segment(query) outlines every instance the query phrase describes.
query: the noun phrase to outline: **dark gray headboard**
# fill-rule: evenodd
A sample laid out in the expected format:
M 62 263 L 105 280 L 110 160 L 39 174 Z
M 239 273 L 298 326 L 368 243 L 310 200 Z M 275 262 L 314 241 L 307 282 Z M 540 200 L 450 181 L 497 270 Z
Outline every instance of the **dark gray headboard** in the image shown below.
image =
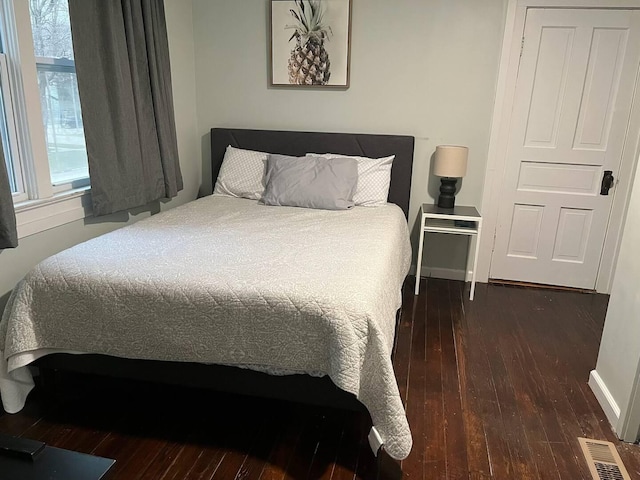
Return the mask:
M 231 145 L 237 148 L 297 156 L 302 156 L 309 152 L 316 153 L 336 153 L 377 158 L 392 155 L 396 156 L 392 168 L 391 182 L 388 201 L 397 204 L 408 215 L 414 148 L 414 136 L 360 134 L 303 132 L 213 128 L 211 132 L 212 174 L 214 185 L 217 178 L 226 148 Z

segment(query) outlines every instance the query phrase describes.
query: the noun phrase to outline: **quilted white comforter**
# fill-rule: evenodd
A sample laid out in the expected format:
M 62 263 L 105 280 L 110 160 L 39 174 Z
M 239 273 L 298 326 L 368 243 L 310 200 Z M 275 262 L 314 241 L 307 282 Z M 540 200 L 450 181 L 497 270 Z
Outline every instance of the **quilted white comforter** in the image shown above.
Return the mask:
M 42 262 L 14 289 L 0 324 L 0 392 L 6 411 L 20 411 L 33 382 L 25 365 L 42 354 L 59 351 L 95 353 L 131 358 L 238 365 L 273 372 L 327 374 L 341 389 L 353 393 L 368 409 L 389 454 L 396 459 L 406 458 L 411 448 L 411 436 L 391 363 L 396 311 L 401 306 L 401 286 L 409 268 L 411 255 L 407 224 L 401 210 L 394 204 L 375 208 L 359 207 L 346 211 L 329 211 L 259 205 L 256 201 L 212 195 L 75 246 Z

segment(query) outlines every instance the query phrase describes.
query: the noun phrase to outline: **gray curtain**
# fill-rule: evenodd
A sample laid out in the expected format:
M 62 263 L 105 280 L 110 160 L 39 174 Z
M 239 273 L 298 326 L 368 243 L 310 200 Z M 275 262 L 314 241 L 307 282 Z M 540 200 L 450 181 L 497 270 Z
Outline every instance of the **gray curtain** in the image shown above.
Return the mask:
M 6 167 L 2 145 L 0 141 L 0 249 L 13 248 L 17 247 L 18 243 L 15 214 L 12 195 L 10 190 L 8 174 Z
M 143 205 L 155 200 L 174 197 L 183 186 L 178 159 L 168 46 L 163 0 L 70 0 L 69 5 L 77 75 L 88 155 L 94 215 L 102 215 Z

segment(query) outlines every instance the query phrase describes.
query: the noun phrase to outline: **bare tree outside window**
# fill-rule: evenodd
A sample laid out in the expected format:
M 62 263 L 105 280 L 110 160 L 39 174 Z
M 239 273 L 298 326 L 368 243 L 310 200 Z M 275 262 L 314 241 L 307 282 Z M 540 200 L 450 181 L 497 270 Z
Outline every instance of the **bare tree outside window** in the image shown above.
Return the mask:
M 59 0 L 30 0 L 30 7 L 35 56 L 39 57 L 62 58 L 73 59 L 73 51 L 68 6 L 68 2 Z
M 73 49 L 68 8 L 68 0 L 29 0 L 35 57 L 36 59 L 42 111 L 47 143 L 52 184 L 57 185 L 75 182 L 88 177 L 88 167 L 81 112 L 76 79 Z

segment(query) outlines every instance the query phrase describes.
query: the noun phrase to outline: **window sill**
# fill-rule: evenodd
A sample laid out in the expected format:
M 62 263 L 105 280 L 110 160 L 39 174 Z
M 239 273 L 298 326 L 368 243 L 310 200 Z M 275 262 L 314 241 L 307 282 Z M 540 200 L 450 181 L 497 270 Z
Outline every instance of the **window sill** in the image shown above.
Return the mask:
M 91 215 L 91 194 L 90 187 L 84 187 L 57 194 L 50 198 L 42 200 L 30 200 L 15 204 L 18 237 L 23 238 L 77 220 L 85 218 Z

